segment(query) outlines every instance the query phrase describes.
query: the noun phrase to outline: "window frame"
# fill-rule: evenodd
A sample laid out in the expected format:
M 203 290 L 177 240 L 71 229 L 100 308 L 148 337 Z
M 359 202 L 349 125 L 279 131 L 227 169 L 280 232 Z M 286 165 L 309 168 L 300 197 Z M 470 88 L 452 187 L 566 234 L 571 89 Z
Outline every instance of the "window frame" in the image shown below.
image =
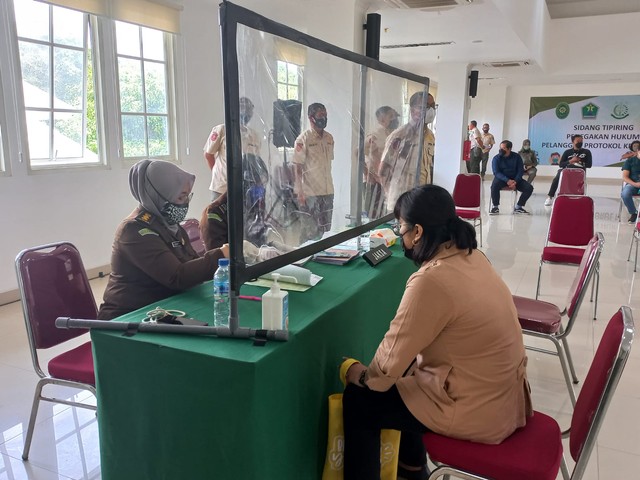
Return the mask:
M 83 16 L 83 47 L 76 47 L 56 43 L 52 37 L 45 41 L 18 36 L 16 20 L 15 45 L 18 64 L 16 71 L 17 81 L 22 85 L 23 81 L 22 66 L 20 55 L 20 42 L 26 42 L 37 45 L 46 45 L 49 49 L 49 70 L 50 74 L 49 85 L 49 107 L 27 107 L 23 91 L 20 92 L 20 113 L 23 118 L 26 157 L 28 170 L 32 172 L 74 169 L 87 169 L 104 168 L 106 164 L 106 155 L 102 148 L 104 143 L 101 138 L 102 125 L 104 121 L 101 98 L 103 94 L 98 76 L 97 60 L 98 44 L 99 39 L 96 31 L 95 16 L 85 12 L 80 12 Z M 91 61 L 94 74 L 94 90 L 97 140 L 98 144 L 97 162 L 85 161 L 85 157 L 59 157 L 63 159 L 82 159 L 82 161 L 57 163 L 53 155 L 55 147 L 54 143 L 55 127 L 53 123 L 49 128 L 48 144 L 49 154 L 48 160 L 38 159 L 34 161 L 29 148 L 29 133 L 27 120 L 27 111 L 48 112 L 50 121 L 57 112 L 67 113 L 73 111 L 69 109 L 63 109 L 55 107 L 54 74 L 55 66 L 53 60 L 53 48 L 61 48 L 83 52 L 82 109 L 72 109 L 76 113 L 82 113 L 82 151 L 88 150 L 86 140 L 88 96 L 87 89 L 87 75 L 89 50 L 91 54 Z M 61 9 L 65 8 L 46 4 L 49 8 L 49 32 L 52 33 L 54 19 L 53 14 L 55 8 Z
M 113 36 L 113 53 L 114 87 L 113 92 L 115 96 L 114 102 L 117 133 L 117 156 L 123 164 L 129 166 L 143 159 L 150 158 L 164 160 L 178 163 L 178 153 L 179 149 L 178 142 L 177 114 L 176 51 L 176 35 L 159 30 L 129 23 L 139 28 L 139 36 L 141 52 L 141 57 L 135 57 L 128 55 L 122 55 L 117 52 L 116 21 L 111 19 L 111 32 Z M 167 125 L 168 155 L 124 156 L 124 141 L 122 127 L 122 117 L 128 113 L 122 111 L 120 91 L 119 58 L 125 58 L 139 60 L 142 64 L 143 81 L 142 92 L 146 110 L 146 92 L 144 86 L 144 61 L 150 61 L 165 65 L 165 81 L 167 108 L 167 113 L 162 115 L 167 117 Z M 162 32 L 165 58 L 164 62 L 152 59 L 147 59 L 143 56 L 142 41 L 142 27 Z M 145 146 L 148 154 L 149 141 L 146 126 L 146 118 L 151 115 L 145 111 L 141 114 L 145 120 Z
M 304 66 L 291 62 L 281 59 L 276 59 L 276 95 L 278 99 L 283 100 L 294 100 L 303 101 L 303 70 Z M 290 66 L 294 66 L 297 71 L 297 77 L 298 81 L 297 85 L 288 82 L 288 74 Z M 285 64 L 287 72 L 286 77 L 287 82 L 280 82 L 278 79 L 278 69 L 280 63 Z M 288 97 L 289 86 L 296 86 L 298 90 L 297 98 L 293 99 Z M 278 94 L 279 88 L 280 85 L 284 85 L 287 90 L 287 98 L 280 98 Z

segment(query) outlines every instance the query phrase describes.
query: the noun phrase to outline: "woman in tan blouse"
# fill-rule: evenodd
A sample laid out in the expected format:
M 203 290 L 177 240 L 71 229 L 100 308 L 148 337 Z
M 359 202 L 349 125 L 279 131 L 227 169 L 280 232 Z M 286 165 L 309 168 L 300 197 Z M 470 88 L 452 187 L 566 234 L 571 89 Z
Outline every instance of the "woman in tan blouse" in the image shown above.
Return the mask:
M 345 480 L 380 479 L 380 429 L 389 428 L 402 430 L 399 461 L 399 479 L 426 479 L 425 453 L 421 438 L 426 429 L 448 436 L 491 444 L 499 443 L 524 424 L 531 413 L 530 391 L 526 376 L 526 358 L 519 321 L 510 291 L 477 247 L 474 227 L 456 216 L 454 203 L 449 193 L 439 186 L 426 185 L 401 194 L 393 211 L 399 223 L 398 233 L 406 256 L 421 267 L 410 277 L 396 314 L 368 368 L 357 362 L 347 370 L 347 385 L 343 398 L 345 441 Z

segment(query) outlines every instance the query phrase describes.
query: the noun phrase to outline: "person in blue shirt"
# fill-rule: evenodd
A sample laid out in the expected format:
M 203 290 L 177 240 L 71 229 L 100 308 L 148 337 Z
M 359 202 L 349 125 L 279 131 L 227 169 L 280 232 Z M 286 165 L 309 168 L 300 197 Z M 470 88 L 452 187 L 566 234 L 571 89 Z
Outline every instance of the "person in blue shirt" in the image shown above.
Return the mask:
M 490 215 L 494 215 L 499 214 L 500 190 L 507 186 L 511 190 L 516 190 L 522 192 L 514 210 L 514 214 L 530 214 L 524 208 L 527 201 L 533 192 L 533 186 L 522 178 L 524 173 L 524 168 L 523 161 L 519 154 L 512 151 L 512 142 L 508 140 L 504 140 L 500 145 L 500 151 L 492 160 L 492 166 L 494 177 L 491 187 L 492 207 L 490 211 Z
M 622 177 L 625 184 L 622 189 L 621 196 L 622 200 L 630 214 L 629 223 L 635 223 L 637 219 L 637 210 L 634 203 L 633 196 L 639 194 L 640 190 L 640 141 L 635 141 L 630 144 L 630 150 L 627 154 L 623 155 L 625 162 L 622 168 Z

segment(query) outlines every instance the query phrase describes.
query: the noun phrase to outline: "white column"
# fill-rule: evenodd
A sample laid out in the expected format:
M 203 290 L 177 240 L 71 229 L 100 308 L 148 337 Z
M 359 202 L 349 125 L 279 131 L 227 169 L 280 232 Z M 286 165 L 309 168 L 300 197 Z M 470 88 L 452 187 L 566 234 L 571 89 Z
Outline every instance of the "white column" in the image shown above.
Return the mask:
M 440 64 L 437 70 L 437 81 L 438 85 L 436 101 L 438 105 L 434 168 L 434 182 L 452 192 L 456 176 L 461 172 L 463 167 L 462 156 L 463 141 L 466 139 L 468 106 L 468 64 L 456 63 Z

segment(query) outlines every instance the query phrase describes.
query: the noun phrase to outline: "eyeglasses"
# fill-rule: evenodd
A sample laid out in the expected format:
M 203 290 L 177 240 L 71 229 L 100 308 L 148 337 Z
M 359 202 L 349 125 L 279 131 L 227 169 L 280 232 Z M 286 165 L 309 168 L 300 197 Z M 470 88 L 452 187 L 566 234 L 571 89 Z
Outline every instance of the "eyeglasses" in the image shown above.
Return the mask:
M 178 204 L 183 205 L 184 205 L 189 204 L 193 196 L 193 192 L 191 192 L 184 198 L 186 199 Z M 179 199 L 181 198 L 180 196 Z
M 391 226 L 391 228 L 394 234 L 398 236 L 402 236 L 407 233 L 410 229 L 405 231 L 406 232 L 402 233 L 400 231 L 403 226 L 410 226 L 410 224 L 406 223 L 397 223 Z

